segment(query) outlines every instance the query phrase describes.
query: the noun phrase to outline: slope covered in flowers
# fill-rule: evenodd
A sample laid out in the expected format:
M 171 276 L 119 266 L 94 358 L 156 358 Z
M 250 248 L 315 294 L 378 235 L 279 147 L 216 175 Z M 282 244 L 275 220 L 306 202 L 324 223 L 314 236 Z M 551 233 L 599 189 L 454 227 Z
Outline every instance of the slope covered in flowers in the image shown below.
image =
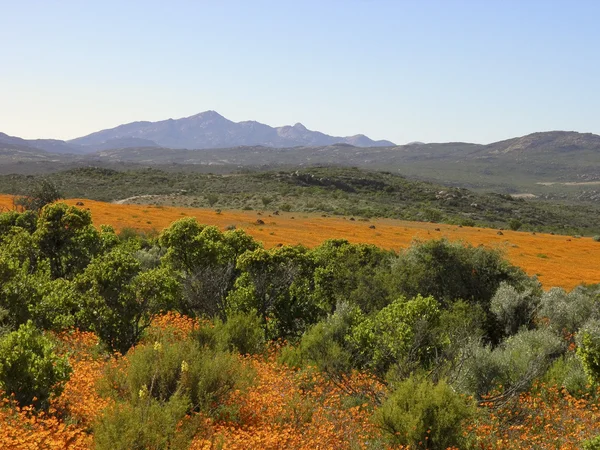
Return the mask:
M 159 231 L 167 227 L 174 221 L 183 217 L 195 217 L 201 223 L 218 226 L 222 229 L 231 225 L 244 229 L 268 248 L 281 244 L 303 244 L 313 248 L 329 238 L 343 238 L 355 243 L 367 243 L 395 250 L 408 247 L 414 239 L 424 240 L 445 237 L 451 240 L 462 240 L 476 246 L 481 245 L 504 250 L 508 259 L 514 264 L 521 267 L 530 275 L 536 275 L 546 288 L 557 286 L 570 289 L 583 282 L 594 283 L 600 281 L 600 244 L 589 238 L 575 238 L 561 235 L 537 234 L 504 230 L 500 236 L 498 230 L 386 219 L 363 221 L 343 218 L 281 212 L 277 216 L 266 212 L 259 216 L 255 211 L 223 211 L 219 214 L 209 209 L 181 208 L 132 205 L 119 205 L 93 201 L 72 199 L 66 202 L 74 206 L 79 201 L 91 210 L 95 225 L 108 224 L 119 230 L 128 227 L 146 231 L 155 230 Z M 257 225 L 257 220 L 262 220 L 264 224 Z
M 390 448 L 379 441 L 380 432 L 370 418 L 374 405 L 372 399 L 382 393 L 384 388 L 375 378 L 356 372 L 342 383 L 335 383 L 316 371 L 306 370 L 299 372 L 277 362 L 278 347 L 274 346 L 266 355 L 240 357 L 256 374 L 253 384 L 243 392 L 235 391 L 227 402 L 237 413 L 217 419 L 203 418 L 190 450 L 233 449 L 379 449 Z M 92 425 L 110 403 L 98 395 L 97 386 L 105 367 L 126 357 L 116 355 L 112 361 L 97 355 L 98 340 L 93 334 L 71 331 L 58 336 L 70 357 L 74 372 L 63 393 L 54 402 L 49 412 L 34 414 L 31 408 L 11 408 L 7 399 L 0 408 L 0 448 L 15 449 L 89 449 L 94 447 Z M 600 411 L 598 405 L 587 396 L 577 399 L 561 389 L 540 384 L 508 405 L 500 406 L 483 402 L 480 416 L 465 425 L 464 433 L 469 436 L 476 449 L 538 449 L 543 448 L 578 449 L 582 440 L 596 435 L 600 430 Z M 154 334 L 167 327 L 175 328 L 182 339 L 198 324 L 193 320 L 175 313 L 169 313 L 159 317 L 153 322 Z
M 160 231 L 181 217 L 194 217 L 201 223 L 218 226 L 222 229 L 233 225 L 246 231 L 269 248 L 281 244 L 303 244 L 313 248 L 329 238 L 343 238 L 354 243 L 367 243 L 390 249 L 407 248 L 414 239 L 424 240 L 445 237 L 451 240 L 462 240 L 476 246 L 481 245 L 504 250 L 508 259 L 514 264 L 521 267 L 530 275 L 536 275 L 546 288 L 558 286 L 569 290 L 582 283 L 597 283 L 600 279 L 600 244 L 588 237 L 578 238 L 567 236 L 504 230 L 498 235 L 498 230 L 490 229 L 388 219 L 373 219 L 368 222 L 337 217 L 325 217 L 315 214 L 280 212 L 276 216 L 267 211 L 259 214 L 255 211 L 223 211 L 219 213 L 210 209 L 165 207 L 161 206 L 114 204 L 83 199 L 70 199 L 65 202 L 73 206 L 80 202 L 91 211 L 95 225 L 111 225 L 118 231 L 128 228 L 149 232 Z M 12 208 L 12 197 L 0 194 L 0 207 Z M 259 219 L 265 224 L 256 224 Z

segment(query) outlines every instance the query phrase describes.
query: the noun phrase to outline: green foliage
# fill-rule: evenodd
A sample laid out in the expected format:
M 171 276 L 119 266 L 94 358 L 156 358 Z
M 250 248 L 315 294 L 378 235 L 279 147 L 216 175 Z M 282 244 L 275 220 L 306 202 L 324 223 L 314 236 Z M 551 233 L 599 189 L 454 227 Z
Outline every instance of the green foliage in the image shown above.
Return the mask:
M 499 251 L 487 249 L 483 247 L 474 247 L 458 242 L 450 242 L 445 239 L 416 243 L 399 255 L 392 267 L 391 280 L 392 292 L 410 298 L 420 294 L 424 296 L 433 296 L 444 307 L 456 300 L 461 299 L 482 306 L 487 318 L 485 325 L 486 338 L 495 344 L 500 341 L 502 334 L 494 317 L 489 310 L 491 299 L 503 281 L 516 287 L 523 285 L 527 287 L 531 282 L 525 273 L 519 268 L 510 264 Z
M 15 328 L 32 318 L 31 309 L 37 306 L 45 292 L 46 285 L 50 278 L 49 267 L 47 263 L 37 261 L 37 253 L 30 234 L 22 229 L 14 228 L 10 233 L 4 236 L 0 243 L 0 307 L 6 311 L 5 324 Z
M 432 340 L 437 343 L 435 358 L 432 360 L 429 376 L 433 381 L 448 378 L 463 362 L 461 358 L 465 349 L 474 343 L 480 342 L 484 334 L 482 327 L 485 321 L 485 315 L 480 305 L 471 305 L 464 301 L 457 301 L 447 309 L 441 310 L 438 325 L 430 331 Z M 388 374 L 388 378 L 392 378 L 402 375 L 402 371 L 396 371 Z
M 64 385 L 71 373 L 71 368 L 66 357 L 56 356 L 54 343 L 37 330 L 31 321 L 19 327 L 17 331 L 12 332 L 0 338 L 0 389 L 9 395 L 13 393 L 20 406 L 33 405 L 37 408 L 47 408 L 51 399 L 61 393 Z
M 18 227 L 22 228 L 31 234 L 35 231 L 37 222 L 37 214 L 33 211 L 28 210 L 23 212 L 11 211 L 4 213 L 0 213 L 0 237 L 6 234 L 14 227 Z
M 488 304 L 503 280 L 513 285 L 523 282 L 528 278 L 523 271 L 507 262 L 499 251 L 478 247 L 473 247 L 468 244 L 441 239 L 415 243 L 400 255 L 394 264 L 392 272 L 394 288 L 400 293 L 412 298 L 419 294 L 432 296 L 444 304 L 460 299 L 484 305 Z
M 391 259 L 392 254 L 372 245 L 360 244 L 352 244 L 342 239 L 332 239 L 325 242 L 311 251 L 311 255 L 315 262 L 314 279 L 314 302 L 325 310 L 331 313 L 339 302 L 348 301 L 359 306 L 363 311 L 368 312 L 380 309 L 388 303 L 389 294 L 386 288 L 385 279 L 389 269 L 388 263 Z
M 297 336 L 322 315 L 322 311 L 313 302 L 310 295 L 313 283 L 313 262 L 307 249 L 302 246 L 286 246 L 270 250 L 258 249 L 244 253 L 237 259 L 237 268 L 242 274 L 236 279 L 234 289 L 227 298 L 229 311 L 256 311 L 261 319 L 268 338 L 287 338 Z
M 440 312 L 438 304 L 434 298 L 418 296 L 408 301 L 401 297 L 372 316 L 367 318 L 353 328 L 349 340 L 358 353 L 358 360 L 380 375 L 385 374 L 392 365 L 400 367 L 406 375 L 419 367 L 428 368 L 441 343 L 437 342 L 433 331 L 439 324 Z
M 8 311 L 0 306 L 0 338 L 1 338 L 6 334 L 11 331 L 7 318 L 8 318 Z
M 586 440 L 581 443 L 582 447 L 582 450 L 600 450 L 600 436 L 596 436 L 596 437 Z
M 126 401 L 133 405 L 144 403 L 148 397 L 164 403 L 177 396 L 182 396 L 188 399 L 187 412 L 200 411 L 210 414 L 217 414 L 221 404 L 229 393 L 234 389 L 243 387 L 248 381 L 251 374 L 243 367 L 238 358 L 231 353 L 200 346 L 195 340 L 164 340 L 139 346 L 128 355 L 128 365 L 111 369 L 107 372 L 104 382 L 104 391 L 119 401 Z
M 454 392 L 451 387 L 443 381 L 435 384 L 428 380 L 421 380 L 415 377 L 411 377 L 396 386 L 380 408 L 375 411 L 374 418 L 375 422 L 382 430 L 389 443 L 393 445 L 405 445 L 414 448 L 422 448 L 443 450 L 449 447 L 465 448 L 466 441 L 463 435 L 463 422 L 475 415 L 475 406 L 472 401 Z
M 255 313 L 234 312 L 228 316 L 225 322 L 219 319 L 215 319 L 214 331 L 219 347 L 225 350 L 234 351 L 243 354 L 251 354 L 260 353 L 264 347 L 264 334 L 260 319 Z
M 600 320 L 592 319 L 585 324 L 577 334 L 577 344 L 578 342 L 577 354 L 581 361 L 590 383 L 597 385 L 600 379 Z
M 36 271 L 41 258 L 40 252 L 34 237 L 26 230 L 18 227 L 14 227 L 10 231 L 0 238 L 0 254 L 5 257 L 11 260 L 16 264 L 26 267 L 28 273 L 32 273 Z
M 99 417 L 94 426 L 94 433 L 95 449 L 100 450 L 132 450 L 163 449 L 184 450 L 188 448 L 197 429 L 196 420 L 186 416 L 189 406 L 189 398 L 180 394 L 172 396 L 167 402 L 160 402 L 153 398 L 147 398 L 137 403 L 118 403 L 111 406 Z
M 196 220 L 191 218 L 184 218 L 175 222 L 159 236 L 159 244 L 167 250 L 164 259 L 165 265 L 183 273 L 183 298 L 181 304 L 183 311 L 195 314 L 200 316 L 205 315 L 210 317 L 217 316 L 225 317 L 226 311 L 226 297 L 233 287 L 235 279 L 239 273 L 236 269 L 236 260 L 243 252 L 259 249 L 259 244 L 242 230 L 234 230 L 223 233 L 213 226 L 208 227 L 198 224 Z
M 510 386 L 521 391 L 525 390 L 535 378 L 545 373 L 551 363 L 566 351 L 566 343 L 560 338 L 543 329 L 537 330 L 524 330 L 505 340 L 499 350 L 504 363 L 504 367 L 508 370 L 502 383 L 505 387 Z
M 453 377 L 453 384 L 462 391 L 474 395 L 478 398 L 501 386 L 501 397 L 511 397 L 528 389 L 533 381 L 545 373 L 555 359 L 561 356 L 566 349 L 565 342 L 558 336 L 546 328 L 536 330 L 523 330 L 509 338 L 496 348 L 472 344 L 463 350 L 462 364 L 457 367 Z
M 216 194 L 207 194 L 206 197 L 210 207 L 214 206 L 219 200 L 219 196 Z
M 42 329 L 49 330 L 59 331 L 78 326 L 77 314 L 79 310 L 79 306 L 78 296 L 71 281 L 60 278 L 59 279 L 47 281 L 43 284 L 42 292 L 37 301 L 29 304 L 29 311 L 32 319 L 36 326 Z
M 307 363 L 314 365 L 321 371 L 333 377 L 338 377 L 348 372 L 357 365 L 358 361 L 354 358 L 353 349 L 347 339 L 351 332 L 352 328 L 363 321 L 364 317 L 358 308 L 347 303 L 340 303 L 336 309 L 335 313 L 308 329 L 304 334 L 297 348 L 287 347 L 281 356 L 281 361 L 291 366 L 300 366 Z
M 519 230 L 522 226 L 523 225 L 521 221 L 518 219 L 513 218 L 508 221 L 508 225 L 511 230 L 515 231 Z
M 585 322 L 591 318 L 600 318 L 600 304 L 596 293 L 579 286 L 568 293 L 560 288 L 553 288 L 546 292 L 541 296 L 540 305 L 538 316 L 543 319 L 547 319 L 550 328 L 561 334 L 565 333 L 568 334 L 576 333 Z
M 595 235 L 594 237 L 593 235 L 593 240 L 596 242 L 600 242 L 600 235 Z
M 120 243 L 120 240 L 113 227 L 108 225 L 100 225 L 100 248 L 102 253 L 109 251 Z
M 136 250 L 135 255 L 136 259 L 140 262 L 140 265 L 143 270 L 154 269 L 160 266 L 165 252 L 164 249 L 155 245 L 150 247 Z
M 142 332 L 150 323 L 153 316 L 162 310 L 172 309 L 179 297 L 180 283 L 167 268 L 152 269 L 142 273 L 139 261 L 129 252 L 119 246 L 110 252 L 95 259 L 75 281 L 75 291 L 80 297 L 81 305 L 79 315 L 82 323 L 96 332 L 102 341 L 112 349 L 125 354 L 139 339 Z
M 51 274 L 53 278 L 72 278 L 86 267 L 89 263 L 102 249 L 102 243 L 99 232 L 93 227 L 90 212 L 61 203 L 46 206 L 42 211 L 38 219 L 37 228 L 33 235 L 36 243 L 42 255 L 50 261 Z
M 577 356 L 569 352 L 554 361 L 546 373 L 541 377 L 541 381 L 547 385 L 552 386 L 557 386 L 566 389 L 572 396 L 580 397 L 590 392 L 587 376 L 583 367 L 582 362 Z
M 24 209 L 38 212 L 45 206 L 63 198 L 62 194 L 59 190 L 55 183 L 48 179 L 40 179 L 32 185 L 28 187 L 26 195 L 17 199 L 15 205 Z
M 490 302 L 490 311 L 496 318 L 499 324 L 503 329 L 505 336 L 510 336 L 516 334 L 521 327 L 529 328 L 533 328 L 535 316 L 541 299 L 536 295 L 539 288 L 535 289 L 530 288 L 520 292 L 514 287 L 506 282 L 502 282 Z

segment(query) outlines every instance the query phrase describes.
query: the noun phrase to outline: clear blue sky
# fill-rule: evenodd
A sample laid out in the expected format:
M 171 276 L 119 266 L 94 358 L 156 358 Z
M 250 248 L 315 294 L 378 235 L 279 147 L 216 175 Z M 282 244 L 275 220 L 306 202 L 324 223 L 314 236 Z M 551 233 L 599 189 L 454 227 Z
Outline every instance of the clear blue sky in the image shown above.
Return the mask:
M 537 131 L 560 129 L 600 133 L 600 1 L 507 0 L 439 1 L 364 0 L 276 1 L 54 1 L 0 0 L 0 131 L 27 138 L 72 138 L 131 121 L 180 118 L 211 109 L 234 121 L 253 119 L 274 126 L 301 122 L 309 128 L 337 135 L 364 133 L 375 139 L 389 139 L 399 143 L 453 141 L 489 142 Z

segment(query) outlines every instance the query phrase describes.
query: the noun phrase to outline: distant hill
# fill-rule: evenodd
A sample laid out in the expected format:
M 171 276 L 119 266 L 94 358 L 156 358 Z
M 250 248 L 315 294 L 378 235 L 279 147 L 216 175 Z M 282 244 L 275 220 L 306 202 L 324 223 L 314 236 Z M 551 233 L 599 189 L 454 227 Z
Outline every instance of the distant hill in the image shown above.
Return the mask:
M 224 173 L 246 168 L 261 170 L 316 166 L 346 166 L 388 171 L 423 180 L 474 189 L 546 198 L 600 202 L 600 135 L 567 131 L 540 132 L 484 145 L 464 142 L 436 143 L 415 142 L 399 146 L 380 140 L 375 145 L 364 146 L 374 141 L 360 135 L 344 138 L 339 142 L 318 144 L 339 139 L 309 130 L 300 124 L 277 128 L 254 122 L 234 123 L 211 111 L 185 119 L 156 122 L 135 122 L 67 142 L 47 139 L 26 140 L 0 133 L 0 173 L 33 173 L 42 169 L 46 172 L 56 169 L 88 165 L 117 167 L 121 164 L 146 166 L 169 165 L 188 170 Z M 208 148 L 187 145 L 192 149 L 178 148 L 186 140 L 204 143 Z M 305 142 L 290 148 L 291 142 Z M 233 141 L 240 145 L 226 145 Z
M 81 153 L 82 149 L 75 145 L 69 144 L 62 140 L 50 139 L 40 139 L 28 140 L 8 135 L 0 132 L 0 146 L 8 144 L 15 145 L 22 147 L 26 147 L 52 153 L 69 153 L 74 154 Z
M 153 148 L 146 146 L 135 148 L 112 148 L 97 153 L 98 157 L 113 160 L 139 161 L 160 163 L 201 164 L 231 164 L 241 166 L 337 165 L 345 165 L 386 169 L 409 168 L 413 165 L 452 170 L 455 165 L 467 168 L 482 167 L 495 173 L 509 167 L 513 170 L 517 164 L 519 170 L 534 174 L 565 178 L 583 176 L 592 180 L 600 180 L 600 136 L 588 133 L 553 131 L 532 134 L 486 145 L 459 142 L 445 143 L 412 143 L 400 146 L 365 147 L 339 143 L 322 146 L 305 145 L 292 148 L 276 148 L 260 145 L 202 149 L 196 150 Z
M 141 139 L 155 146 L 182 149 L 198 149 L 261 145 L 271 147 L 324 146 L 339 143 L 346 143 L 356 146 L 366 147 L 375 146 L 394 146 L 391 141 L 374 141 L 363 135 L 344 137 L 331 136 L 317 131 L 311 131 L 299 123 L 292 126 L 273 127 L 254 121 L 232 122 L 214 111 L 207 111 L 193 116 L 175 120 L 171 119 L 155 122 L 135 122 L 100 131 L 68 142 L 72 144 L 95 150 L 113 140 L 132 139 Z

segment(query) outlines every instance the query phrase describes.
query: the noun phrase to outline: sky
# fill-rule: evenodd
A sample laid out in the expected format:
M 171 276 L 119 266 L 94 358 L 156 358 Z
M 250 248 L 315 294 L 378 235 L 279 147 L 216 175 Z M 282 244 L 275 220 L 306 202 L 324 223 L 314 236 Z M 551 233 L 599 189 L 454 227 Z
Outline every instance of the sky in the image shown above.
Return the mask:
M 0 0 L 0 132 L 25 138 L 70 139 L 132 121 L 176 119 L 211 109 L 234 121 L 255 120 L 275 127 L 300 122 L 310 129 L 343 136 L 363 133 L 374 139 L 387 139 L 399 144 L 415 141 L 434 142 L 462 141 L 488 143 L 537 131 L 560 130 L 600 133 L 600 1 L 510 0 L 392 0 L 162 1 Z

